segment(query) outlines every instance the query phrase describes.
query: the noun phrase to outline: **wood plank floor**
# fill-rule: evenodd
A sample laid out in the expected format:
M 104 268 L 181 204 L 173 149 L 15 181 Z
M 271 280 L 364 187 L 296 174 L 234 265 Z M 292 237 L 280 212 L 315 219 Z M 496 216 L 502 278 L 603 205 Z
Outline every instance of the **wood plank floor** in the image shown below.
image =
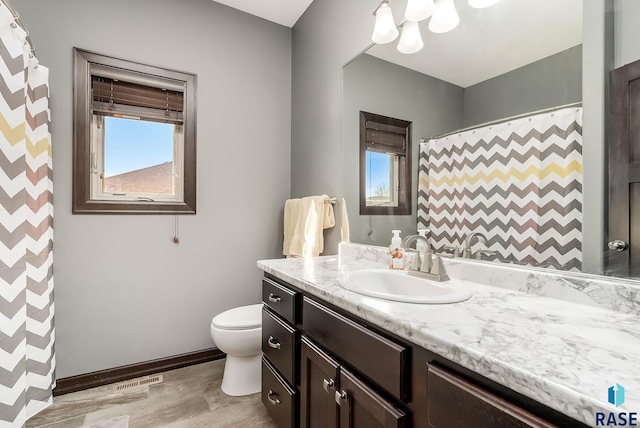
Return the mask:
M 163 382 L 155 385 L 140 386 L 115 393 L 113 384 L 55 397 L 52 406 L 27 421 L 26 428 L 77 428 L 81 427 L 102 428 L 140 428 L 144 427 L 197 428 L 205 427 L 276 428 L 257 394 L 241 397 L 229 397 L 220 390 L 225 359 L 223 359 L 171 371 L 163 372 Z

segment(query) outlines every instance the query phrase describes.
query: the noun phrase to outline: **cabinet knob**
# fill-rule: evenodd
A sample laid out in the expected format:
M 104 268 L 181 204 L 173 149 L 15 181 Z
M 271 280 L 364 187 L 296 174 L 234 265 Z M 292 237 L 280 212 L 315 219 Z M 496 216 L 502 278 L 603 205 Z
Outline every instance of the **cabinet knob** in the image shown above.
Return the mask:
M 278 342 L 274 340 L 276 339 L 272 336 L 269 336 L 267 342 L 270 347 L 274 349 L 279 349 L 281 348 L 281 344 Z
M 278 296 L 273 294 L 274 293 L 270 293 L 268 297 L 269 301 L 276 303 L 281 301 L 282 300 L 281 297 Z
M 276 393 L 275 393 L 271 390 L 268 391 L 267 398 L 268 400 L 271 405 L 279 405 L 280 403 L 280 401 Z
M 329 393 L 329 388 L 333 389 L 335 384 L 334 380 L 330 378 L 331 379 L 323 379 L 323 387 L 325 391 L 325 392 Z
M 344 401 L 347 400 L 348 396 L 348 395 L 344 390 L 342 391 L 336 391 L 335 394 L 335 402 L 339 405 L 341 405 L 343 400 Z

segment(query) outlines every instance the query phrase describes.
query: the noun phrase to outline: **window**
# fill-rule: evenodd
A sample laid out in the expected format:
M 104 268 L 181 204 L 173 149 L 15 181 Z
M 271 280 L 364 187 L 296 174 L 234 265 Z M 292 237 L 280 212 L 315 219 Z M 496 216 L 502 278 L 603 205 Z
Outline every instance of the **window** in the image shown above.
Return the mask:
M 73 213 L 195 213 L 196 160 L 195 155 L 195 75 L 134 63 L 81 50 L 74 48 L 74 138 Z
M 411 215 L 411 122 L 360 111 L 360 214 L 389 215 Z

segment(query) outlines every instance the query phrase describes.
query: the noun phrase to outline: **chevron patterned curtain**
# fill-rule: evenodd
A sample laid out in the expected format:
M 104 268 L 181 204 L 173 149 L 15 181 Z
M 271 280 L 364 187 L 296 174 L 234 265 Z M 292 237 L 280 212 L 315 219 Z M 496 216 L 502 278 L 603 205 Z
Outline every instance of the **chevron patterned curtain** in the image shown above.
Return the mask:
M 54 381 L 54 323 L 52 251 L 53 236 L 52 171 L 48 99 L 48 68 L 38 64 L 37 59 L 30 54 L 30 45 L 26 41 L 27 34 L 15 21 L 13 15 L 6 5 L 0 1 L 0 109 L 0 427 L 13 427 L 24 426 L 26 420 L 51 403 Z
M 419 181 L 419 227 L 428 226 L 431 230 L 432 244 L 437 251 L 442 251 L 445 246 L 462 246 L 467 235 L 472 232 L 481 232 L 487 237 L 489 250 L 495 251 L 497 255 L 487 258 L 520 264 L 551 267 L 564 270 L 580 270 L 582 261 L 582 108 L 573 107 L 513 120 L 431 140 L 421 146 Z

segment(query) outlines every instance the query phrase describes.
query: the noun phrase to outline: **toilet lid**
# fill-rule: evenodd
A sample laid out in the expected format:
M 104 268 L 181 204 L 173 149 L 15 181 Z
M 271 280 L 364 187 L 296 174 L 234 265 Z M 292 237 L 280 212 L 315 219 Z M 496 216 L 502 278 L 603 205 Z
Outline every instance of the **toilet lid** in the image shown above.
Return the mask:
M 215 327 L 222 329 L 231 330 L 248 329 L 260 327 L 262 319 L 261 317 L 262 303 L 239 307 L 228 310 L 219 314 L 213 318 L 212 323 Z

